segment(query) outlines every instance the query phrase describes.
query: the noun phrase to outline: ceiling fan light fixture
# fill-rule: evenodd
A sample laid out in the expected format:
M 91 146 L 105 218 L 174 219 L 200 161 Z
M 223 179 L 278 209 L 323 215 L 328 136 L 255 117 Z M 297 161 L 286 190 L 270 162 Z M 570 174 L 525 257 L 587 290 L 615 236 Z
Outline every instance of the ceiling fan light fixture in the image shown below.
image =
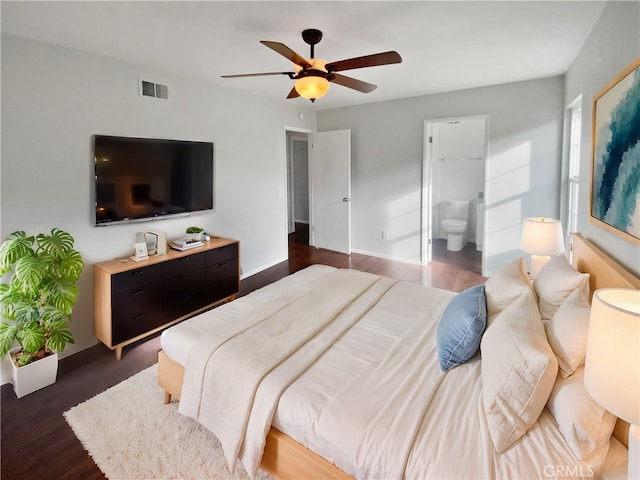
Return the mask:
M 312 102 L 316 99 L 323 97 L 328 92 L 330 85 L 329 81 L 325 77 L 311 76 L 305 76 L 297 79 L 294 86 L 299 95 L 312 101 Z

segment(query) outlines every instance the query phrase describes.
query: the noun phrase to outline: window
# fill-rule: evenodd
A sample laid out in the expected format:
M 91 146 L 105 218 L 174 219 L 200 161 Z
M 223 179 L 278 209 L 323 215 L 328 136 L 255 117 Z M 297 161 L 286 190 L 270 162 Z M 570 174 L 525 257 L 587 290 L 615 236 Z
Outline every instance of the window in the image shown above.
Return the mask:
M 569 166 L 568 171 L 568 184 L 567 189 L 568 193 L 567 212 L 567 234 L 573 233 L 577 231 L 578 204 L 580 164 L 581 123 L 581 97 L 578 97 L 568 108 L 570 117 L 569 128 L 568 162 Z

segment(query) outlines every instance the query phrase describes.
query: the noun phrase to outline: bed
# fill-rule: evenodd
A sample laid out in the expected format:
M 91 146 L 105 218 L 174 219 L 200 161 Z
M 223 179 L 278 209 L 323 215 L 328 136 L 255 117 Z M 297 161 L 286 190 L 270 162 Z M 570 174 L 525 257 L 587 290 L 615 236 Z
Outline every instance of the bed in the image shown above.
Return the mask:
M 521 261 L 513 263 L 470 293 L 454 293 L 369 274 L 314 265 L 228 304 L 174 326 L 162 333 L 158 365 L 158 383 L 165 391 L 165 402 L 180 400 L 179 412 L 197 419 L 220 438 L 231 470 L 241 463 L 251 476 L 259 466 L 276 478 L 488 478 L 598 477 L 616 466 L 626 465 L 626 426 L 593 402 L 575 400 L 582 390 L 580 355 L 575 353 L 575 334 L 568 343 L 561 335 L 567 319 L 584 318 L 584 297 L 601 287 L 640 288 L 640 281 L 580 235 L 574 236 L 572 265 L 563 265 L 563 256 L 538 285 L 529 282 Z M 479 331 L 460 340 L 459 325 L 453 326 L 454 348 L 448 342 L 445 318 L 452 318 L 452 307 L 475 305 L 485 300 L 485 327 L 465 323 L 466 329 Z M 585 427 L 580 418 L 568 418 L 584 403 L 589 422 Z M 526 361 L 518 360 L 520 342 L 528 350 Z M 278 337 L 274 345 L 265 340 Z

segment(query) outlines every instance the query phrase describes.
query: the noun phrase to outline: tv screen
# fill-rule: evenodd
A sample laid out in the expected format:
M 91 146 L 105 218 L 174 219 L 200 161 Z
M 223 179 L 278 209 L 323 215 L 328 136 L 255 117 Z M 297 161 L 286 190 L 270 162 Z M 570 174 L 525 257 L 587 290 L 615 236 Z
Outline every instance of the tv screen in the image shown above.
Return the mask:
M 213 143 L 205 142 L 136 138 L 96 135 L 94 139 L 95 167 L 95 224 L 100 225 L 127 222 L 213 209 L 214 170 L 213 165 Z

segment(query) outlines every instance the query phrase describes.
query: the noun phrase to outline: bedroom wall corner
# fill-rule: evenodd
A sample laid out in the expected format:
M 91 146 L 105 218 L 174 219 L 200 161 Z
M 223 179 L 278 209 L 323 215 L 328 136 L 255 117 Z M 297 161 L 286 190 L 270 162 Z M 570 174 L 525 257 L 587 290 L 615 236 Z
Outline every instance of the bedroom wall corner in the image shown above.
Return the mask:
M 538 215 L 554 216 L 559 214 L 559 197 L 564 76 L 546 78 L 336 109 L 320 110 L 318 114 L 318 130 L 352 129 L 352 207 L 353 249 L 388 258 L 402 259 L 419 263 L 421 259 L 421 193 L 423 150 L 423 125 L 425 120 L 488 114 L 488 153 L 486 171 L 485 207 L 487 211 L 485 254 L 486 275 L 524 254 L 519 248 L 522 217 Z M 390 240 L 380 239 L 380 230 L 390 230 Z

